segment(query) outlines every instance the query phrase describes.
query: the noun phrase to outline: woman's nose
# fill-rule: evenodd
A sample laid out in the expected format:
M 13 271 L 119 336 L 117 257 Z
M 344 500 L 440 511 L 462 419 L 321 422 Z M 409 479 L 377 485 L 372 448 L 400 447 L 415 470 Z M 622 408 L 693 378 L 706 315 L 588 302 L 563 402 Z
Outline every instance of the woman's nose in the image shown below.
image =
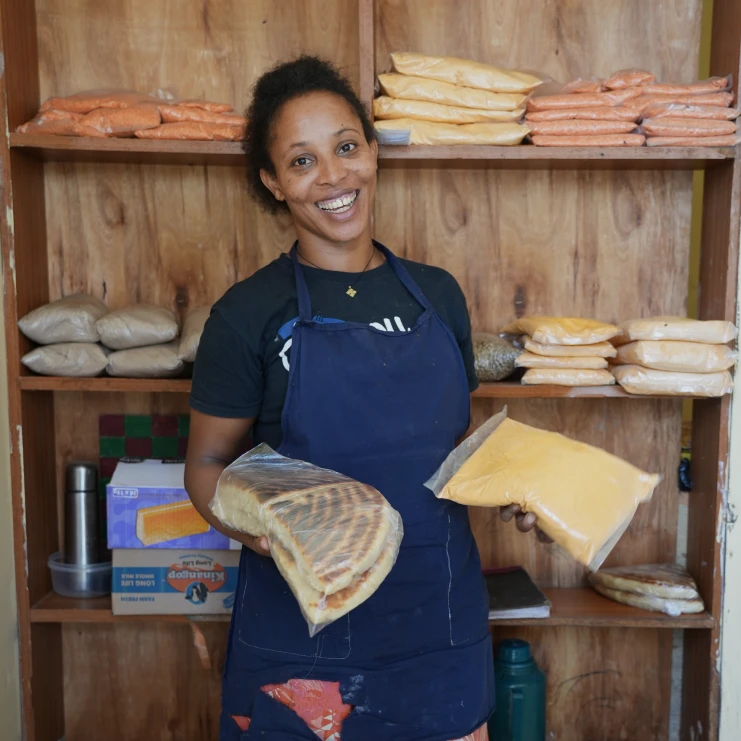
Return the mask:
M 320 161 L 319 184 L 336 185 L 343 180 L 346 174 L 346 169 L 344 163 L 341 158 L 334 156 L 324 158 Z

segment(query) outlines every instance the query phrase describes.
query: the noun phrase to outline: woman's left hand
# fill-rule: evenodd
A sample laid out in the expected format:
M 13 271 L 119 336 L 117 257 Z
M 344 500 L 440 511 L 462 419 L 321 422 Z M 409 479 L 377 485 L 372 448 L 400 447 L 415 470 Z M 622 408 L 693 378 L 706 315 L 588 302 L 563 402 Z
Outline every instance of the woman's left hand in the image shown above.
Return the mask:
M 538 539 L 544 543 L 553 543 L 553 540 L 537 527 L 537 516 L 533 513 L 524 513 L 520 505 L 516 504 L 512 504 L 505 507 L 500 507 L 500 517 L 505 522 L 509 522 L 514 516 L 517 528 L 520 532 L 526 533 L 535 528 Z

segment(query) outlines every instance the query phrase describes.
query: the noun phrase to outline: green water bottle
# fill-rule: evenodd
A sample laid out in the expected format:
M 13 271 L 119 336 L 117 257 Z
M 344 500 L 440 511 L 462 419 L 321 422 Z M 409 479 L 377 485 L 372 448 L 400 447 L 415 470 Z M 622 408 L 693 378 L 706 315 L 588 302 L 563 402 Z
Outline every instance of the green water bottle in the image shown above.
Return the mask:
M 545 741 L 545 696 L 546 678 L 531 656 L 530 645 L 523 640 L 505 640 L 498 643 L 495 660 L 496 710 L 489 722 L 488 728 L 491 741 Z

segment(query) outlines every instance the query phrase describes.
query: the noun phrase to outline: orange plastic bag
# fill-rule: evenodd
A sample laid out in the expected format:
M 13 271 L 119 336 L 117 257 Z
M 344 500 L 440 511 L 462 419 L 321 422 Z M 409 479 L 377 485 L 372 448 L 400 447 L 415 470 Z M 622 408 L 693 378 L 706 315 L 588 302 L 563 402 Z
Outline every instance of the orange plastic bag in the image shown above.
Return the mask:
M 652 147 L 669 146 L 692 147 L 699 147 L 703 146 L 714 147 L 733 147 L 741 143 L 741 138 L 737 135 L 728 135 L 724 136 L 715 136 L 701 137 L 697 136 L 685 137 L 648 137 L 646 141 L 647 146 Z
M 657 83 L 641 85 L 645 94 L 668 95 L 675 95 L 715 93 L 729 89 L 731 85 L 730 75 L 725 77 L 715 77 L 689 84 Z
M 50 134 L 62 136 L 77 136 L 82 137 L 105 138 L 105 135 L 101 133 L 92 127 L 81 124 L 79 120 L 68 118 L 53 117 L 49 119 L 44 118 L 46 112 L 31 121 L 23 124 L 17 128 L 17 133 L 28 134 Z
M 650 106 L 660 103 L 670 103 L 692 105 L 715 106 L 730 107 L 733 102 L 733 93 L 727 92 L 717 92 L 695 95 L 691 94 L 673 95 L 653 95 L 643 94 L 639 97 L 632 99 L 630 103 L 631 107 L 644 111 Z
M 623 90 L 611 91 L 599 93 L 583 93 L 534 96 L 529 99 L 527 105 L 528 111 L 540 111 L 558 109 L 590 108 L 621 105 L 628 101 L 641 95 L 642 88 L 628 88 Z
M 568 136 L 581 135 L 624 134 L 635 130 L 638 125 L 633 122 L 629 122 L 606 120 L 568 120 L 563 121 L 527 122 L 532 135 Z
M 231 125 L 200 122 L 181 122 L 179 123 L 166 123 L 154 128 L 135 131 L 135 137 L 143 139 L 186 140 L 221 141 L 237 141 L 244 138 L 244 127 Z
M 664 117 L 724 120 L 734 120 L 741 114 L 741 110 L 737 108 L 727 108 L 719 106 L 698 105 L 671 103 L 657 103 L 648 106 L 642 113 L 646 119 Z
M 533 144 L 537 146 L 587 147 L 632 147 L 643 146 L 646 140 L 645 136 L 638 134 L 606 134 L 604 135 L 587 135 L 559 136 L 537 135 L 532 137 Z
M 138 130 L 149 129 L 159 126 L 161 122 L 160 114 L 156 105 L 141 105 L 122 109 L 97 109 L 84 116 L 80 124 L 92 127 L 101 133 L 109 136 L 122 137 L 131 137 Z
M 565 85 L 559 90 L 559 94 L 592 93 L 602 92 L 604 88 L 603 85 L 603 80 L 596 78 L 576 78 Z
M 214 113 L 225 113 L 233 111 L 233 107 L 231 105 L 224 103 L 219 103 L 196 99 L 186 99 L 178 102 L 178 105 L 193 108 L 199 108 Z
M 620 107 L 605 107 L 578 109 L 554 109 L 542 111 L 532 111 L 527 114 L 527 122 L 559 121 L 570 120 L 627 121 L 636 122 L 642 114 L 637 108 L 618 106 Z
M 732 121 L 709 119 L 676 118 L 667 116 L 654 119 L 645 119 L 642 124 L 642 129 L 649 135 L 670 137 L 675 136 L 687 137 L 694 136 L 723 136 L 736 133 L 736 123 Z
M 159 102 L 150 96 L 133 91 L 111 90 L 94 90 L 81 92 L 67 97 L 53 97 L 44 102 L 40 108 L 40 112 L 44 112 L 50 109 L 62 110 L 86 114 L 98 108 L 126 108 L 145 103 L 155 103 Z
M 244 126 L 247 122 L 245 117 L 235 113 L 217 113 L 203 108 L 199 108 L 192 106 L 185 106 L 178 104 L 168 104 L 159 106 L 162 122 L 166 123 L 185 122 L 200 122 L 224 124 Z
M 608 89 L 615 90 L 620 89 L 653 83 L 656 78 L 652 73 L 639 69 L 624 69 L 616 72 L 607 79 L 604 83 L 604 87 Z

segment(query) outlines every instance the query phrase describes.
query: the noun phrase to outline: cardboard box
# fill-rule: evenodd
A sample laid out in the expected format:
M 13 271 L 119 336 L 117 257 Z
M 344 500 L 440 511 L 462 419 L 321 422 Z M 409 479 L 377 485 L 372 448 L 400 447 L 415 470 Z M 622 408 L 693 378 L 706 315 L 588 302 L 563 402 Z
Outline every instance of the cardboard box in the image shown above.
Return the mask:
M 180 461 L 126 458 L 119 461 L 112 478 L 106 488 L 108 545 L 109 549 L 130 548 L 174 549 L 226 549 L 235 547 L 228 537 L 211 527 L 195 510 L 184 488 L 184 463 Z
M 189 615 L 212 614 L 227 614 L 231 612 L 237 583 L 240 552 L 232 550 L 209 550 L 115 549 L 113 553 L 112 598 L 112 611 L 116 615 L 155 614 L 182 614 Z

